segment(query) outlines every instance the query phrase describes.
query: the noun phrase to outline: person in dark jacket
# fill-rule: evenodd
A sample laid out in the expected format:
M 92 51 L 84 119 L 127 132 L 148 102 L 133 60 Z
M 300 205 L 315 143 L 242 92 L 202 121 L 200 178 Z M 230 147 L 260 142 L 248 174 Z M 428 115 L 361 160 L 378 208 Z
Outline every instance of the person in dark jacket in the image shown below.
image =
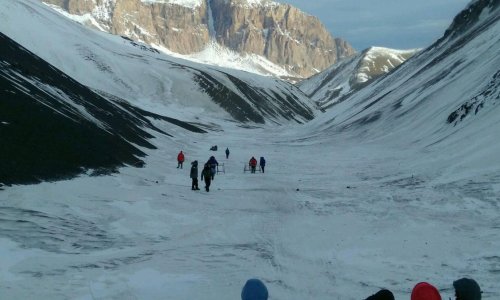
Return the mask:
M 249 162 L 250 170 L 251 168 L 251 173 L 255 173 L 257 164 L 257 160 L 252 156 Z
M 394 296 L 392 292 L 386 289 L 383 289 L 381 290 L 375 294 L 372 295 L 365 299 L 368 300 L 395 300 Z
M 264 169 L 265 169 L 266 162 L 264 158 L 265 157 L 260 157 L 260 165 L 262 172 L 263 173 L 264 173 Z
M 245 284 L 242 290 L 241 295 L 241 299 L 244 300 L 267 300 L 268 298 L 268 291 L 266 287 L 263 282 L 258 279 L 249 279 Z
M 210 167 L 208 164 L 205 164 L 204 168 L 201 173 L 201 180 L 204 180 L 205 182 L 205 188 L 208 193 L 211 183 L 211 176 L 212 178 Z
M 455 294 L 456 300 L 481 300 L 481 292 L 480 288 L 478 284 L 475 280 L 466 278 L 462 278 L 453 282 L 453 285 L 455 290 Z
M 199 190 L 198 183 L 198 163 L 196 160 L 191 163 L 190 177 L 192 180 L 192 190 Z
M 214 180 L 214 177 L 217 169 L 218 163 L 214 156 L 211 156 L 207 162 L 206 164 L 208 164 L 210 168 L 211 174 L 211 180 Z
M 228 159 L 230 152 L 228 148 L 227 147 L 225 151 L 226 157 L 226 159 Z

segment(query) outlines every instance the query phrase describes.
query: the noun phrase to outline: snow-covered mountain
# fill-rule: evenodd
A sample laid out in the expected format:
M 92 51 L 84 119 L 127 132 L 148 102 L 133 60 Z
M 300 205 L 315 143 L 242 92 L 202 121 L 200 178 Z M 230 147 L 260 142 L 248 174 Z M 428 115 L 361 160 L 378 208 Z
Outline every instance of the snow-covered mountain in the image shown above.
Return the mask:
M 190 54 L 182 54 L 174 52 L 158 44 L 150 45 L 162 52 L 174 57 L 206 64 L 245 71 L 265 76 L 272 76 L 292 81 L 297 81 L 302 79 L 302 77 L 270 61 L 263 56 L 252 54 L 239 53 L 212 41 L 207 43 L 201 51 Z M 57 11 L 68 18 L 83 24 L 89 24 L 93 25 L 102 31 L 106 31 L 97 22 L 92 15 L 86 14 L 82 16 L 71 14 L 57 6 L 51 6 Z M 183 2 L 171 2 L 171 3 L 183 6 L 195 5 L 199 3 Z
M 318 127 L 313 131 L 334 131 L 351 138 L 396 142 L 407 147 L 416 147 L 429 152 L 447 152 L 450 159 L 464 160 L 460 163 L 450 163 L 474 168 L 474 164 L 482 165 L 487 161 L 496 167 L 500 166 L 499 145 L 495 143 L 491 144 L 491 139 L 498 131 L 500 103 L 500 55 L 500 25 L 499 2 L 488 0 L 473 1 L 456 17 L 442 38 L 407 61 L 394 71 L 356 92 L 345 97 L 344 101 L 333 107 L 323 115 L 313 121 Z M 464 153 L 476 153 L 482 154 L 463 157 Z
M 339 38 L 333 38 L 320 21 L 316 18 L 306 14 L 292 6 L 271 1 L 239 0 L 165 1 L 152 1 L 130 0 L 108 1 L 52 0 L 42 0 L 72 19 L 103 31 L 123 36 L 183 55 L 187 58 L 204 56 L 204 61 L 219 66 L 222 59 L 229 58 L 223 65 L 265 75 L 304 78 L 324 69 L 343 57 L 352 55 L 355 51 L 347 42 Z M 211 49 L 215 43 L 219 49 L 224 49 L 221 53 L 227 56 L 206 56 L 207 48 Z
M 51 145 L 86 154 L 115 144 L 124 146 L 116 163 L 118 173 L 97 177 L 84 174 L 72 179 L 37 184 L 2 186 L 0 195 L 0 299 L 185 299 L 238 300 L 246 279 L 260 277 L 269 290 L 270 299 L 362 300 L 384 287 L 392 291 L 397 299 L 409 299 L 413 286 L 424 280 L 436 286 L 443 299 L 454 298 L 453 281 L 463 277 L 475 279 L 481 288 L 483 300 L 500 299 L 500 230 L 500 156 L 499 127 L 500 6 L 497 0 L 474 0 L 457 16 L 442 39 L 412 57 L 394 71 L 374 81 L 303 125 L 276 114 L 262 113 L 267 123 L 239 122 L 211 100 L 228 94 L 205 96 L 204 84 L 216 82 L 229 90 L 253 93 L 242 87 L 261 86 L 268 92 L 284 89 L 303 99 L 300 91 L 265 78 L 195 64 L 163 56 L 144 44 L 94 33 L 66 21 L 32 1 L 0 0 L 0 30 L 4 35 L 2 55 L 0 128 L 2 163 L 18 166 L 26 154 Z M 188 163 L 197 160 L 202 164 L 212 155 L 219 160 L 220 170 L 208 191 L 192 191 Z M 2 142 L 9 128 L 29 128 L 32 115 L 41 146 L 30 144 L 28 129 L 9 136 L 9 143 Z M 267 158 L 265 173 L 250 174 L 242 170 L 252 156 Z M 85 84 L 85 87 L 18 47 L 15 41 Z M 187 157 L 184 169 L 176 168 L 176 155 L 182 149 Z M 95 139 L 88 150 L 76 140 L 87 135 Z M 208 150 L 213 145 L 232 150 L 228 160 L 221 151 Z M 128 166 L 130 158 L 144 161 L 142 169 Z M 191 126 L 208 132 L 202 134 L 177 125 Z M 66 161 L 64 157 L 52 161 L 54 169 Z M 126 103 L 109 94 L 124 95 Z M 44 120 L 46 116 L 61 116 L 54 121 Z M 54 143 L 42 143 L 45 136 Z M 22 152 L 13 157 L 11 149 Z
M 323 108 L 327 108 L 342 101 L 355 92 L 368 84 L 374 80 L 388 73 L 419 51 L 418 49 L 406 50 L 400 50 L 378 47 L 372 47 L 350 58 L 345 59 L 333 65 L 320 73 L 300 82 L 298 85 L 304 92 Z
M 3 21 L 0 26 L 2 32 L 81 83 L 95 90 L 104 92 L 124 99 L 143 108 L 160 112 L 167 116 L 178 112 L 188 120 L 210 115 L 219 118 L 230 118 L 236 121 L 262 123 L 266 122 L 281 123 L 291 120 L 298 122 L 304 122 L 313 118 L 316 110 L 315 105 L 294 86 L 280 80 L 235 70 L 213 67 L 168 56 L 149 46 L 134 42 L 128 39 L 92 30 L 65 18 L 48 7 L 36 1 L 9 1 L 2 6 Z
M 29 53 L 16 44 L 1 50 L 20 51 L 26 58 L 8 53 L 10 59 L 4 59 L 5 68 L 3 76 L 9 91 L 16 90 L 15 95 L 24 90 L 18 86 L 41 87 L 36 89 L 40 93 L 51 91 L 43 100 L 33 97 L 37 102 L 26 105 L 44 105 L 51 108 L 61 120 L 54 118 L 54 122 L 68 122 L 73 118 L 65 114 L 72 107 L 77 107 L 79 112 L 76 118 L 94 129 L 76 135 L 88 137 L 80 141 L 68 140 L 69 145 L 65 147 L 53 140 L 58 135 L 34 133 L 43 128 L 40 123 L 32 122 L 29 126 L 16 129 L 14 125 L 4 126 L 14 141 L 20 132 L 32 132 L 37 139 L 31 142 L 48 151 L 34 151 L 32 157 L 17 149 L 25 145 L 15 143 L 1 158 L 6 159 L 2 183 L 31 182 L 74 175 L 92 168 L 114 169 L 120 165 L 143 165 L 139 157 L 143 153 L 131 145 L 124 147 L 128 143 L 153 147 L 144 140 L 146 133 L 140 134 L 142 127 L 152 127 L 143 119 L 154 111 L 153 118 L 166 121 L 179 119 L 178 124 L 189 122 L 204 123 L 197 125 L 206 128 L 220 118 L 246 123 L 262 124 L 266 123 L 283 124 L 290 122 L 304 122 L 313 118 L 316 112 L 314 104 L 294 86 L 280 80 L 239 71 L 205 66 L 168 56 L 144 44 L 88 29 L 59 15 L 44 5 L 35 1 L 17 1 L 3 4 L 1 12 L 3 19 L 0 29 L 8 43 L 15 43 L 7 37 L 11 37 L 36 54 Z M 57 145 L 64 148 L 65 153 L 74 153 L 70 149 L 84 148 L 90 151 L 93 147 L 89 140 L 94 134 L 96 146 L 113 144 L 104 151 L 99 147 L 90 154 L 67 158 L 67 165 L 51 169 L 55 161 L 64 154 L 46 145 Z M 53 65 L 46 63 L 38 67 L 40 74 L 46 69 L 56 70 L 57 75 L 51 74 L 48 79 L 41 75 L 23 74 L 20 70 L 10 70 L 7 66 L 15 66 L 17 61 L 40 60 L 36 55 Z M 113 121 L 114 126 L 108 124 L 104 117 L 122 108 L 118 116 L 129 118 L 130 120 Z M 66 78 L 73 78 L 91 88 L 82 92 L 83 87 L 64 83 Z M 2 121 L 12 125 L 11 117 L 17 110 L 11 105 L 2 112 L 11 116 Z M 74 136 L 73 127 L 60 123 L 60 128 L 70 128 L 59 135 Z M 24 156 L 21 166 L 9 153 Z M 34 119 L 39 121 L 50 116 L 51 109 Z M 107 114 L 95 114 L 94 108 Z M 98 103 L 91 104 L 91 99 L 98 99 Z M 130 127 L 134 127 L 125 133 L 121 131 Z M 116 153 L 116 158 L 110 158 L 111 153 Z M 162 133 L 170 131 L 164 127 Z M 104 143 L 102 134 L 108 139 Z M 113 143 L 115 136 L 121 137 Z M 98 157 L 107 158 L 101 161 Z M 35 163 L 42 162 L 43 166 Z

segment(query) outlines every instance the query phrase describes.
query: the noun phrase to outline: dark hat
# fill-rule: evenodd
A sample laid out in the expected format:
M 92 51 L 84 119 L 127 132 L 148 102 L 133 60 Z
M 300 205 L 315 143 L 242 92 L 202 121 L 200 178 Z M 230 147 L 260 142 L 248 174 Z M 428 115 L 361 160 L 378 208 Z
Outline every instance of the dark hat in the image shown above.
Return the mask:
M 263 282 L 258 279 L 249 279 L 244 286 L 241 293 L 241 299 L 244 300 L 267 300 L 268 298 L 268 291 L 266 287 Z
M 453 286 L 454 286 L 457 299 L 458 300 L 481 300 L 481 292 L 480 288 L 478 284 L 475 280 L 466 278 L 462 278 L 453 282 Z
M 368 300 L 393 300 L 395 299 L 393 293 L 390 291 L 386 289 L 383 289 L 381 290 L 375 294 L 365 299 Z

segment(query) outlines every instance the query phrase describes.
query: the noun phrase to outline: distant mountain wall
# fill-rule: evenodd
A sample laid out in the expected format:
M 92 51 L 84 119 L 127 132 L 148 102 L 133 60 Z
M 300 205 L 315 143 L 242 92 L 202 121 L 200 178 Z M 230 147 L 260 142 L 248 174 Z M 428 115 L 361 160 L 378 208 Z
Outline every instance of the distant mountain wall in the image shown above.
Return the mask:
M 264 0 L 257 4 L 246 0 L 200 0 L 198 4 L 189 6 L 181 2 L 132 0 L 44 0 L 43 2 L 59 6 L 71 14 L 88 16 L 87 24 L 111 33 L 125 36 L 148 43 L 161 45 L 176 53 L 189 54 L 201 51 L 213 40 L 222 45 L 239 53 L 260 55 L 283 67 L 292 74 L 304 77 L 308 77 L 332 65 L 341 58 L 353 55 L 355 51 L 349 43 L 339 38 L 334 38 L 317 18 L 306 14 L 292 6 Z

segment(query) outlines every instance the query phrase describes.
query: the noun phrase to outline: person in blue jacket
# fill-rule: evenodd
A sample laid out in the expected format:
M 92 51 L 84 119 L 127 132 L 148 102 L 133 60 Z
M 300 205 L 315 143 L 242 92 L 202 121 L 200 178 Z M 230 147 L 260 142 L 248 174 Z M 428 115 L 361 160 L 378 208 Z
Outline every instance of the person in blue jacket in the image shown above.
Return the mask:
M 211 174 L 211 180 L 214 180 L 214 176 L 216 172 L 216 169 L 218 165 L 218 163 L 214 156 L 211 156 L 207 162 L 206 164 L 208 164 L 210 168 Z
M 268 298 L 268 291 L 264 283 L 258 279 L 249 279 L 245 284 L 242 290 L 241 295 L 241 299 L 244 300 L 267 300 Z
M 266 163 L 266 159 L 265 161 L 264 157 L 260 157 L 260 166 L 263 174 L 264 172 L 265 167 Z

